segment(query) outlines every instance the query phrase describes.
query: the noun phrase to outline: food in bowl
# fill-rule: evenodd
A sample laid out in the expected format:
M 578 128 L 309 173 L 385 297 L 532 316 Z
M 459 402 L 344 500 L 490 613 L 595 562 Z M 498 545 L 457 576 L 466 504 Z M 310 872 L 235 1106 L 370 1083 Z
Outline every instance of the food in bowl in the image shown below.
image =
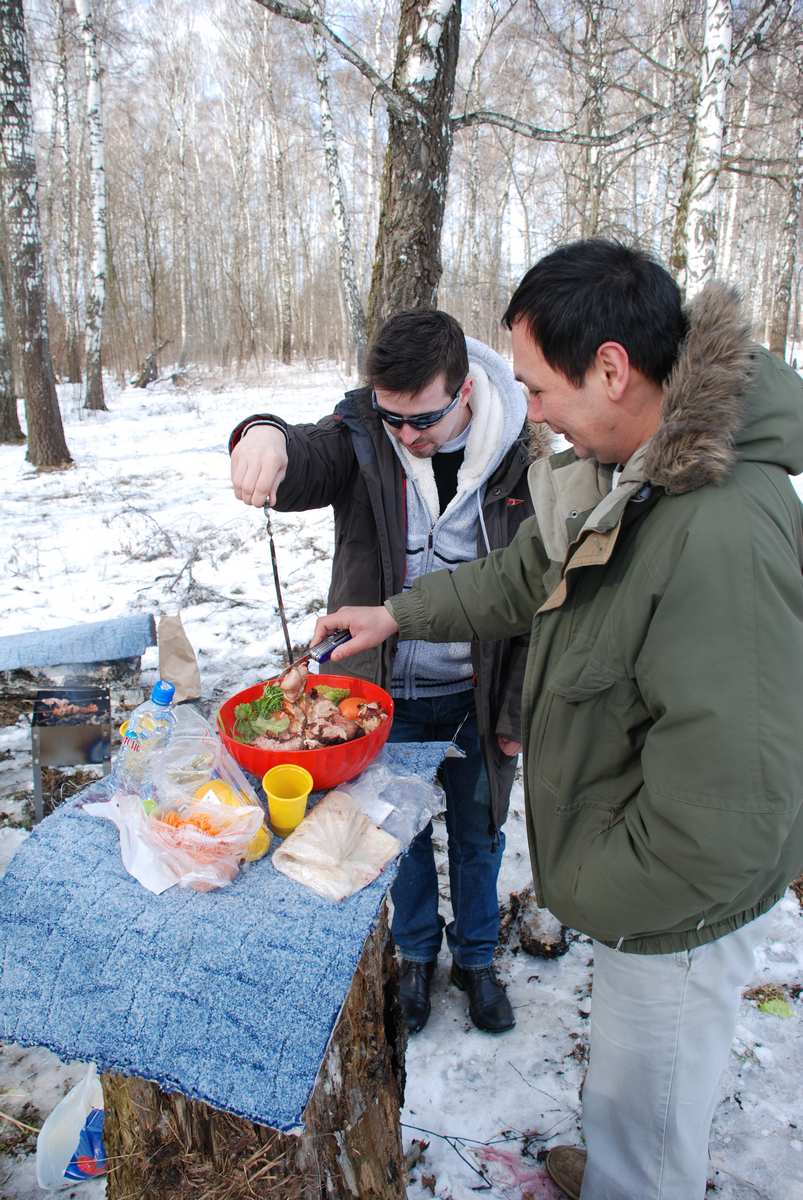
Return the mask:
M 240 743 L 268 751 L 293 751 L 312 750 L 339 745 L 374 732 L 389 716 L 377 702 L 352 694 L 352 689 L 318 682 L 309 687 L 309 678 L 305 665 L 294 666 L 276 681 L 265 685 L 262 695 L 253 700 L 235 705 L 232 737 Z
M 236 740 L 233 734 L 235 711 L 239 704 L 257 699 L 264 694 L 265 681 L 248 687 L 227 698 L 221 705 L 217 715 L 217 725 L 224 746 L 241 767 L 259 779 L 273 766 L 288 763 L 304 767 L 313 776 L 314 790 L 328 790 L 357 775 L 375 759 L 388 739 L 394 714 L 394 703 L 391 694 L 376 684 L 356 677 L 322 674 L 308 676 L 307 687 L 326 685 L 338 688 L 348 687 L 352 695 L 376 703 L 387 716 L 374 731 L 348 741 L 315 749 L 287 750 L 268 750 Z M 276 683 L 275 677 L 268 682 Z

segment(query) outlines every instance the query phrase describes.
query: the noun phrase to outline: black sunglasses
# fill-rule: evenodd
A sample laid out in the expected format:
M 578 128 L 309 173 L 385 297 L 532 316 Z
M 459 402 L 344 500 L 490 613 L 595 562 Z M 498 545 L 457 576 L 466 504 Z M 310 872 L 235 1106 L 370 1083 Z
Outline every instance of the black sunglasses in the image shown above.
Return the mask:
M 371 401 L 372 409 L 391 427 L 401 429 L 405 424 L 414 429 L 423 430 L 431 427 L 455 409 L 460 399 L 463 385 L 461 383 L 449 403 L 440 409 L 424 413 L 406 416 L 391 412 L 385 409 L 379 404 L 375 391 L 372 390 Z

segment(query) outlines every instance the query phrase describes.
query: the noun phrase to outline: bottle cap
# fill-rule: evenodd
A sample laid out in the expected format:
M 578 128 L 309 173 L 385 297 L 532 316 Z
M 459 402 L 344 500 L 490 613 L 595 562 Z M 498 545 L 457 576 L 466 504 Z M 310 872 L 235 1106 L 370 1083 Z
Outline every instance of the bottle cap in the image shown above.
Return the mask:
M 168 706 L 172 701 L 175 691 L 175 687 L 172 683 L 160 679 L 154 685 L 152 689 L 150 698 L 153 703 L 163 706 Z

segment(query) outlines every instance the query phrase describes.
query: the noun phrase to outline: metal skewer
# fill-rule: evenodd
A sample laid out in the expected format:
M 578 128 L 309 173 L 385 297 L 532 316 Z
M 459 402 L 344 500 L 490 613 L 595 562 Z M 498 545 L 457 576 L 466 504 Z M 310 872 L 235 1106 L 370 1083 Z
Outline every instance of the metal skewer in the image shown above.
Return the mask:
M 274 539 L 271 521 L 269 502 L 266 501 L 263 506 L 267 527 L 267 534 L 269 545 L 277 603 L 287 652 L 288 669 L 293 663 L 293 658 L 288 626 L 282 594 Z

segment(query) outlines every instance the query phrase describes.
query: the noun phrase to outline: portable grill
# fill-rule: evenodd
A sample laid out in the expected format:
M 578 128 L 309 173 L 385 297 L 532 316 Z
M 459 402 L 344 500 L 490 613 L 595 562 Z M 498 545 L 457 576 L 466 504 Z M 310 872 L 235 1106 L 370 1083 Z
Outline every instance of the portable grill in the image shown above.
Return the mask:
M 38 823 L 43 817 L 42 767 L 61 767 L 87 765 L 100 767 L 104 775 L 109 772 L 111 755 L 111 706 L 109 685 L 64 686 L 41 688 L 35 692 L 31 721 L 35 819 Z

